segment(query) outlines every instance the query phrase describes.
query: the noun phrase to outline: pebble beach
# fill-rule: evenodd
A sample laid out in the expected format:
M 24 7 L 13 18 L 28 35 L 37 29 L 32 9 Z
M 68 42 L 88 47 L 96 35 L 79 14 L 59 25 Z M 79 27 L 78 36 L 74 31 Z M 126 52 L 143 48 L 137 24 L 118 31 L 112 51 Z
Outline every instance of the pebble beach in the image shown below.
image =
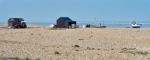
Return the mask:
M 150 58 L 150 29 L 148 28 L 135 29 L 129 28 L 108 28 L 104 29 L 100 28 L 89 28 L 65 29 L 58 29 L 40 28 L 36 28 L 18 29 L 14 29 L 0 28 L 0 59 L 3 60 L 4 58 L 9 60 L 11 58 L 15 58 L 24 59 L 29 58 L 35 60 L 33 59 L 46 60 L 149 60 Z

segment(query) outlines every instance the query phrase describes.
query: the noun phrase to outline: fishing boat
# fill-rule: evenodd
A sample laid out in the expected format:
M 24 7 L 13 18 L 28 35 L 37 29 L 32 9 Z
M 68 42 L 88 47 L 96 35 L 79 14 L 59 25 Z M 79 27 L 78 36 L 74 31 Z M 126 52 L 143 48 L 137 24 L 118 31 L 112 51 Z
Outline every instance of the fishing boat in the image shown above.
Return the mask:
M 131 25 L 133 29 L 134 28 L 141 28 L 141 24 L 137 24 L 137 22 L 133 21 Z

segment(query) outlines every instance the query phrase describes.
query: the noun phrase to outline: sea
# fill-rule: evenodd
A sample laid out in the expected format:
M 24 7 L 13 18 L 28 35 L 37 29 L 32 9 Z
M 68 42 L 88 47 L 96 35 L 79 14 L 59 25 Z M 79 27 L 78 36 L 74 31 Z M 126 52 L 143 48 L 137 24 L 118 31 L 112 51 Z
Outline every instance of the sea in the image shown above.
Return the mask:
M 131 22 L 125 23 L 119 22 L 121 23 L 107 23 L 109 22 L 101 23 L 88 23 L 78 22 L 77 25 L 79 25 L 81 28 L 83 25 L 90 24 L 98 26 L 96 27 L 100 26 L 100 24 L 103 26 L 107 26 L 107 28 L 131 28 Z M 39 23 L 34 22 L 33 24 L 33 22 L 29 22 L 28 24 L 27 22 L 27 25 L 34 26 L 44 27 L 48 27 L 52 24 L 57 24 L 55 23 L 46 23 L 48 22 L 45 23 L 41 22 L 43 23 L 37 22 Z M 140 25 L 141 23 L 141 28 L 150 28 L 150 23 L 142 23 L 141 21 Z M 1 26 L 7 26 L 7 23 L 0 23 Z

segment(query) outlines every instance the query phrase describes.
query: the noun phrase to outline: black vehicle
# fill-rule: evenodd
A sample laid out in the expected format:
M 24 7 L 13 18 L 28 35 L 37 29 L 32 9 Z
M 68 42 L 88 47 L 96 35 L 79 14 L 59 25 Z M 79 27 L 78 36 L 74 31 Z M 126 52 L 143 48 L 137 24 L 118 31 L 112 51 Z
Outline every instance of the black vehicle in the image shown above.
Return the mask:
M 23 18 L 9 18 L 8 21 L 8 27 L 11 28 L 27 28 L 27 26 L 26 21 L 25 23 Z
M 72 28 L 76 27 L 76 21 L 72 21 L 69 17 L 61 17 L 57 19 L 56 29 L 57 28 Z

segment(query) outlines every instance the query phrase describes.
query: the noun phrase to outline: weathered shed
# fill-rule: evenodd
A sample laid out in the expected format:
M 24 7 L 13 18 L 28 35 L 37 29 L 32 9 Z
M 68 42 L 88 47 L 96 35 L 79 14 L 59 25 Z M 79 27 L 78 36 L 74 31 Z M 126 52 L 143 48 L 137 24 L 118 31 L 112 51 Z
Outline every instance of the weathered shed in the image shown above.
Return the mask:
M 57 28 L 75 28 L 76 24 L 76 21 L 72 21 L 69 17 L 61 17 L 57 19 L 56 29 Z

